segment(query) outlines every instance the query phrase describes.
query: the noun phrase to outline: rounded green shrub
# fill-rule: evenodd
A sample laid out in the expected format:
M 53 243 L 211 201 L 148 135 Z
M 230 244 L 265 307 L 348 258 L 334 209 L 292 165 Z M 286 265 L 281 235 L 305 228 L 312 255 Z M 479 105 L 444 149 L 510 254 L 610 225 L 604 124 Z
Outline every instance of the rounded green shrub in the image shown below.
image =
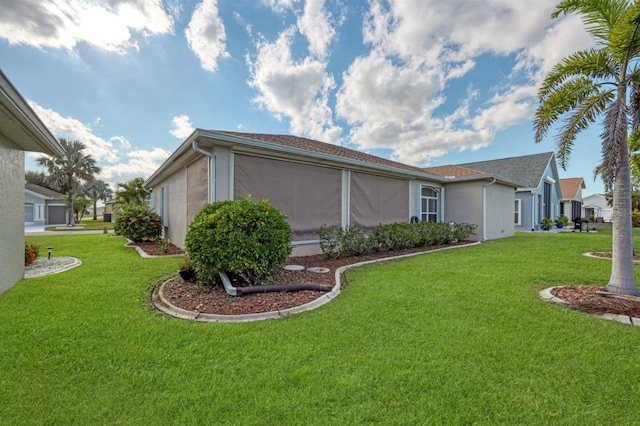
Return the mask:
M 243 200 L 217 202 L 207 206 L 195 216 L 186 235 L 185 244 L 188 254 L 200 280 L 211 283 L 215 282 L 219 272 L 230 272 L 239 275 L 250 285 L 264 284 L 275 269 L 285 264 L 291 252 L 292 231 L 283 214 L 265 200 L 254 202 L 247 198 Z
M 114 230 L 116 234 L 122 235 L 135 242 L 141 241 L 144 239 L 156 239 L 162 235 L 162 222 L 160 216 L 156 213 L 143 206 L 138 206 L 134 207 L 126 207 L 119 213 L 114 224 Z

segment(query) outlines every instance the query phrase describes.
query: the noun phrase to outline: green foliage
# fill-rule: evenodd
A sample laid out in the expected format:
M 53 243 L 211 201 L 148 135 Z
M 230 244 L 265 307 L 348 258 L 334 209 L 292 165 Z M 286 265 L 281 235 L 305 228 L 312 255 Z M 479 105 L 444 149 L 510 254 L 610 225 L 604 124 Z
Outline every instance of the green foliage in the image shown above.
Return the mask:
M 265 200 L 253 203 L 248 197 L 243 200 L 218 202 L 208 205 L 194 217 L 186 236 L 185 245 L 193 266 L 203 282 L 214 283 L 219 272 L 231 272 L 240 276 L 248 283 L 253 285 L 265 283 L 273 270 L 286 262 L 291 252 L 292 231 L 283 214 Z
M 418 223 L 403 223 L 381 224 L 372 230 L 368 230 L 352 227 L 345 229 L 338 226 L 331 226 L 323 225 L 318 232 L 321 250 L 330 258 L 335 258 L 364 255 L 376 252 L 383 252 L 450 243 L 456 241 L 466 239 L 475 232 L 476 225 L 463 223 L 450 225 L 449 223 L 420 222 Z
M 36 244 L 25 241 L 25 256 L 24 265 L 26 266 L 32 263 L 37 259 L 39 252 L 39 248 Z
M 75 223 L 80 223 L 86 211 L 88 206 L 92 204 L 91 200 L 84 196 L 78 196 L 73 199 L 73 203 L 74 217 Z
M 122 235 L 133 241 L 141 241 L 144 239 L 154 239 L 161 236 L 162 232 L 162 224 L 160 216 L 156 213 L 143 206 L 137 206 L 124 208 L 121 213 L 117 216 L 114 226 L 116 234 Z
M 540 227 L 545 230 L 549 230 L 552 225 L 553 227 L 554 221 L 548 218 L 543 218 L 540 223 Z
M 569 218 L 564 215 L 559 215 L 555 220 L 555 224 L 557 225 L 568 226 L 569 222 Z
M 124 183 L 120 182 L 116 184 L 118 187 L 115 196 L 117 206 L 122 209 L 126 209 L 128 207 L 147 206 L 150 193 L 151 192 L 144 187 L 144 178 L 138 177 Z
M 640 227 L 640 210 L 634 209 L 632 213 L 632 219 L 633 227 Z

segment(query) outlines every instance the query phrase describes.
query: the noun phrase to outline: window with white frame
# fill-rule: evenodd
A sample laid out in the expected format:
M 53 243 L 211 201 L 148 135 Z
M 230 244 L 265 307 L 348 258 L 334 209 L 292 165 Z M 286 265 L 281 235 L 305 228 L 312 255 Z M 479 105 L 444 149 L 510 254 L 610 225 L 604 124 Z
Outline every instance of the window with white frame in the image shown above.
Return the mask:
M 515 205 L 515 210 L 514 221 L 515 225 L 521 225 L 521 200 L 517 199 L 515 201 L 514 207 Z
M 434 188 L 426 186 L 421 186 L 421 221 L 438 222 L 439 217 L 438 212 L 438 192 Z

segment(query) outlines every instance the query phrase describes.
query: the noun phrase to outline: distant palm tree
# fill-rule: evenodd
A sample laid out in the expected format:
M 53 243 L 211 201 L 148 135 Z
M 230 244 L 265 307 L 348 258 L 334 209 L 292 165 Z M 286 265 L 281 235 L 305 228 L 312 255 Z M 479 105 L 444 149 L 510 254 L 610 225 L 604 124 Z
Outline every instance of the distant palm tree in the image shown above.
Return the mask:
M 539 103 L 534 124 L 536 142 L 540 142 L 552 125 L 562 118 L 561 125 L 557 139 L 557 156 L 562 167 L 566 168 L 576 136 L 603 115 L 602 150 L 602 162 L 596 172 L 601 175 L 607 191 L 613 189 L 613 221 L 612 272 L 605 290 L 614 293 L 640 296 L 634 277 L 633 258 L 633 231 L 631 217 L 631 194 L 629 132 L 636 133 L 640 124 L 640 0 L 563 0 L 557 6 L 551 17 L 574 13 L 582 18 L 588 31 L 597 42 L 597 48 L 579 51 L 567 57 L 554 67 L 545 78 L 538 92 Z
M 113 197 L 113 192 L 107 183 L 101 180 L 95 180 L 87 184 L 83 188 L 83 192 L 86 197 L 90 199 L 93 203 L 93 221 L 97 220 L 97 203 L 99 200 L 106 201 Z
M 47 168 L 49 174 L 48 179 L 51 184 L 61 188 L 68 194 L 68 212 L 67 225 L 72 227 L 74 222 L 73 215 L 73 194 L 79 190 L 79 179 L 88 182 L 94 181 L 94 175 L 100 173 L 101 168 L 96 166 L 96 160 L 89 154 L 83 152 L 86 148 L 85 144 L 79 141 L 69 141 L 61 137 L 59 141 L 64 151 L 63 156 L 43 157 L 38 157 L 37 163 Z
M 147 206 L 149 198 L 151 192 L 143 187 L 144 179 L 140 177 L 131 180 L 125 183 L 118 183 L 118 188 L 116 194 L 116 204 L 122 207 L 126 207 Z

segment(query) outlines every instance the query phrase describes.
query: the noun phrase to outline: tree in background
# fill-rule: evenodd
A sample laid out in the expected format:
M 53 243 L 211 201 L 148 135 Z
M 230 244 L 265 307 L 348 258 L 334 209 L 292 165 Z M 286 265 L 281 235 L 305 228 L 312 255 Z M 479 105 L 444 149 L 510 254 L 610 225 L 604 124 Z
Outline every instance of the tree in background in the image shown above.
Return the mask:
M 25 181 L 28 183 L 37 185 L 58 192 L 62 190 L 56 186 L 51 184 L 48 180 L 48 176 L 44 172 L 40 172 L 27 170 L 25 172 Z
M 84 196 L 76 196 L 73 201 L 73 206 L 75 223 L 80 223 L 86 211 L 88 206 L 93 202 L 88 198 Z
M 148 206 L 148 204 L 151 192 L 143 186 L 144 182 L 143 178 L 139 177 L 131 180 L 125 183 L 117 183 L 118 187 L 115 196 L 116 204 L 121 207 L 127 207 Z
M 47 168 L 49 175 L 47 179 L 51 185 L 55 185 L 68 194 L 68 212 L 67 225 L 72 227 L 74 223 L 73 214 L 73 199 L 74 193 L 79 192 L 80 180 L 87 182 L 92 182 L 95 174 L 100 174 L 101 168 L 96 166 L 96 160 L 89 154 L 83 152 L 86 148 L 85 144 L 79 141 L 69 141 L 61 137 L 59 141 L 64 151 L 64 154 L 51 157 L 39 157 L 37 160 L 38 164 Z
M 99 200 L 106 201 L 113 197 L 113 192 L 107 183 L 101 180 L 93 180 L 95 181 L 86 184 L 83 188 L 83 194 L 89 199 L 93 202 L 93 221 L 97 220 L 97 203 Z
M 605 290 L 614 293 L 640 296 L 634 279 L 629 134 L 634 134 L 640 126 L 640 70 L 637 65 L 640 55 L 640 2 L 623 0 L 564 0 L 557 5 L 552 17 L 574 13 L 580 16 L 597 44 L 597 48 L 579 51 L 565 58 L 549 72 L 538 91 L 539 104 L 534 123 L 536 142 L 540 142 L 552 125 L 561 120 L 561 125 L 557 138 L 557 156 L 561 166 L 566 169 L 573 145 L 578 134 L 603 116 L 602 149 L 602 162 L 597 171 L 601 175 L 607 191 L 613 189 L 613 221 L 612 272 Z

